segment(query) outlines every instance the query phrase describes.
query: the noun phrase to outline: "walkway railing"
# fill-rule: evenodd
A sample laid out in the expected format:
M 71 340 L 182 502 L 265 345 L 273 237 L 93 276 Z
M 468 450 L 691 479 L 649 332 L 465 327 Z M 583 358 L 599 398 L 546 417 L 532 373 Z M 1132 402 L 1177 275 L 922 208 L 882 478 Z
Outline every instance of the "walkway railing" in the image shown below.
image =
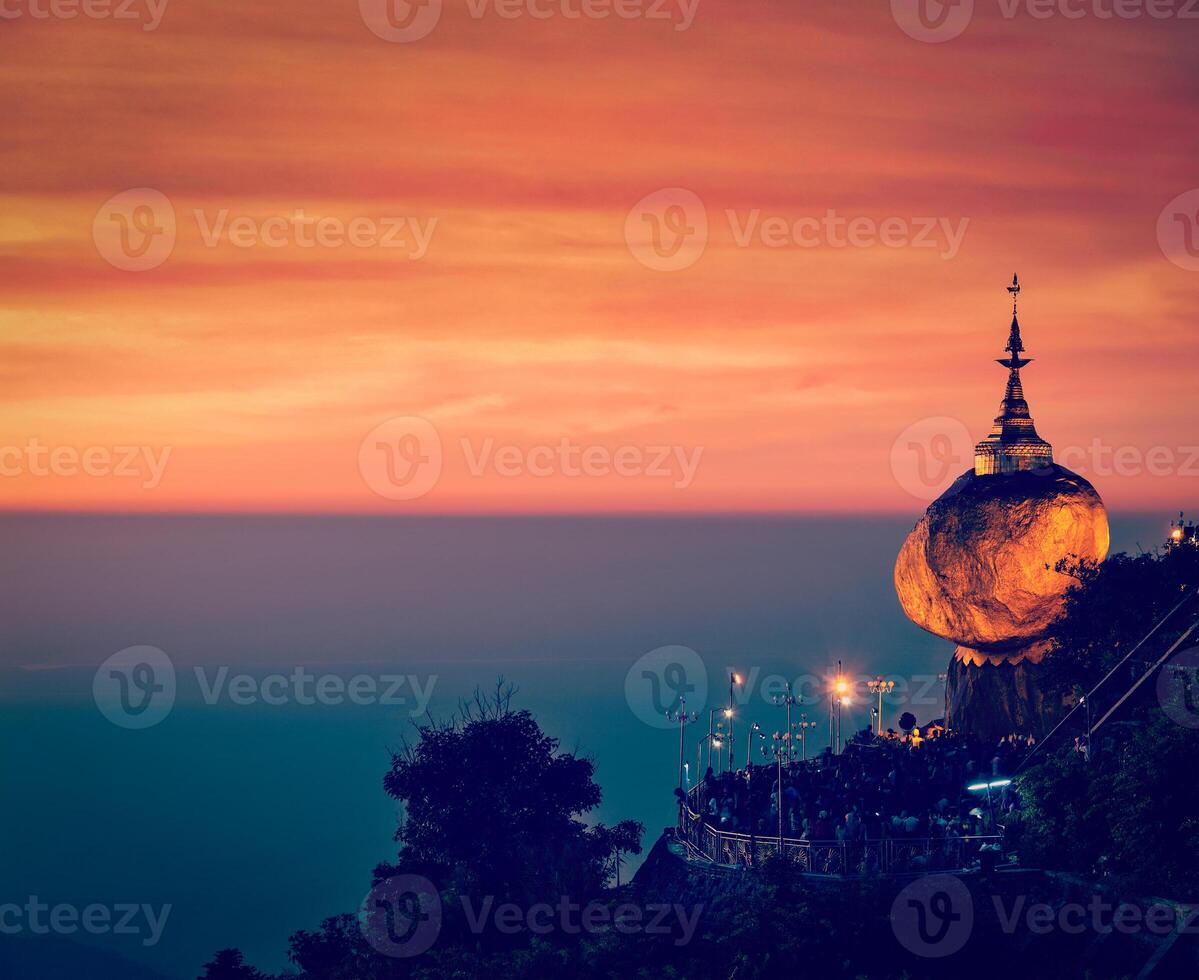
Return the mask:
M 1002 836 L 982 836 L 931 838 L 892 838 L 858 841 L 809 841 L 784 837 L 782 843 L 784 854 L 801 872 L 843 876 L 967 869 L 976 862 L 984 845 L 1001 843 Z M 779 850 L 779 838 L 720 831 L 708 824 L 688 804 L 680 808 L 679 835 L 693 851 L 716 864 L 738 867 L 757 867 Z

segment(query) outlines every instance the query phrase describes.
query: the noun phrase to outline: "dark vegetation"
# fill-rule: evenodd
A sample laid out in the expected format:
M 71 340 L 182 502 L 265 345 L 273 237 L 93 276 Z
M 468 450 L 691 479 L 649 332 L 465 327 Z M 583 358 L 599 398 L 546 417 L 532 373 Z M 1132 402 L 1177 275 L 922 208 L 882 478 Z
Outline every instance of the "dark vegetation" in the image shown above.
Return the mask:
M 627 884 L 617 893 L 611 882 L 620 853 L 639 853 L 643 827 L 631 821 L 606 828 L 585 821 L 601 799 L 590 760 L 562 751 L 526 711 L 512 710 L 510 690 L 498 689 L 491 698 L 476 698 L 451 721 L 420 726 L 416 742 L 394 753 L 384 789 L 404 807 L 397 862 L 375 869 L 373 884 L 397 874 L 419 874 L 435 884 L 444 917 L 435 944 L 417 956 L 397 957 L 380 954 L 350 912 L 292 936 L 288 976 L 306 980 L 434 980 L 438 978 L 669 978 L 867 977 L 878 980 L 966 975 L 1118 976 L 1124 970 L 1085 967 L 1061 935 L 1035 940 L 1003 934 L 994 921 L 981 914 L 966 951 L 945 961 L 914 959 L 899 948 L 889 922 L 894 883 L 870 878 L 819 888 L 780 863 L 768 864 L 751 886 L 707 893 L 696 929 L 683 943 L 679 928 L 651 935 L 647 930 L 497 930 L 494 920 L 473 924 L 467 910 L 488 902 L 554 906 L 564 898 L 613 910 L 623 903 L 651 904 L 654 896 Z M 1083 757 L 1069 731 L 1042 750 L 1019 778 L 1023 812 L 1010 829 L 1024 865 L 1070 872 L 1111 884 L 1125 893 L 1193 901 L 1199 876 L 1199 730 L 1166 717 L 1148 684 L 1146 695 L 1125 707 Z M 1199 581 L 1199 548 L 1187 546 L 1068 569 L 1077 578 L 1047 666 L 1053 681 L 1076 696 L 1091 686 Z M 1199 612 L 1191 608 L 1143 650 L 1114 682 L 1110 702 Z M 274 980 L 245 963 L 237 950 L 223 950 L 206 966 L 201 980 Z

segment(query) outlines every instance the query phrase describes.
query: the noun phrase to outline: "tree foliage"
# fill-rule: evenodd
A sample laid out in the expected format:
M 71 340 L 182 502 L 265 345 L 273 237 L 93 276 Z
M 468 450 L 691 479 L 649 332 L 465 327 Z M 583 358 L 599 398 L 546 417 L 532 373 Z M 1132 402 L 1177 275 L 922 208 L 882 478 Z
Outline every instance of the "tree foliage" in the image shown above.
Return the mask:
M 512 689 L 500 686 L 489 699 L 478 696 L 447 723 L 430 722 L 418 728 L 419 740 L 395 753 L 383 788 L 403 806 L 404 819 L 395 837 L 401 844 L 398 865 L 383 865 L 376 873 L 377 879 L 402 870 L 415 871 L 462 894 L 525 903 L 558 899 L 563 895 L 586 899 L 603 889 L 612 873 L 618 852 L 639 853 L 643 826 L 628 820 L 611 827 L 589 826 L 580 818 L 601 803 L 592 760 L 560 751 L 558 740 L 545 734 L 529 712 L 510 709 Z

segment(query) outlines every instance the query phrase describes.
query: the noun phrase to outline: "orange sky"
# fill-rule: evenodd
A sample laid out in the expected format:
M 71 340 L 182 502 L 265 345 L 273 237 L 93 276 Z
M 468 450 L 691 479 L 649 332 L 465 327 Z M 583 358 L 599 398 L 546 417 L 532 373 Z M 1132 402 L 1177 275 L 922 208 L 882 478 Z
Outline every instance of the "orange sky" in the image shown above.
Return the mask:
M 1195 386 L 1199 266 L 1158 230 L 1199 220 L 1198 186 L 1199 22 L 1190 18 L 1103 17 L 1113 0 L 1070 1 L 1084 16 L 1036 18 L 1014 0 L 977 0 L 964 33 L 938 44 L 910 38 L 905 3 L 698 0 L 689 24 L 679 0 L 620 0 L 650 16 L 571 17 L 583 0 L 505 0 L 517 16 L 500 16 L 495 0 L 445 0 L 428 36 L 393 44 L 370 32 L 375 0 L 167 1 L 153 30 L 150 0 L 127 7 L 142 19 L 36 16 L 51 0 L 0 0 L 0 81 L 3 91 L 0 323 L 0 507 L 25 509 L 471 511 L 921 510 L 930 495 L 914 483 L 908 426 L 956 471 L 999 407 L 1010 273 L 1021 272 L 1027 394 L 1042 435 L 1116 507 L 1173 510 L 1194 504 L 1199 471 Z M 397 443 L 398 462 L 437 457 L 412 493 L 378 494 L 384 441 L 409 431 L 396 417 L 425 418 L 437 441 Z M 148 212 L 161 229 L 160 200 L 173 212 L 175 246 L 155 267 L 127 272 Z M 286 221 L 297 212 L 327 221 L 325 241 L 305 245 Z M 679 252 L 649 248 L 655 225 L 671 236 L 679 216 L 691 231 Z M 819 225 L 828 212 L 859 229 L 853 245 Z M 31 462 L 30 441 L 61 453 L 54 467 Z M 133 224 L 124 260 L 116 254 L 122 218 Z M 129 208 L 118 215 L 109 199 L 138 187 Z M 91 449 L 91 474 L 70 460 Z M 591 450 L 589 473 L 569 468 Z

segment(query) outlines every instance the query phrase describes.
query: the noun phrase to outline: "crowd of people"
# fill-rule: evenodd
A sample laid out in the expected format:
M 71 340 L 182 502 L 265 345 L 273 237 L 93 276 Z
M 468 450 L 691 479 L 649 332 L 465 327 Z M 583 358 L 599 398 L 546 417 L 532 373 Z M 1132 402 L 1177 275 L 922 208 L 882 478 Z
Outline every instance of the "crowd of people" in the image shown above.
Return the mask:
M 774 838 L 778 833 L 780 805 L 784 837 L 806 841 L 849 842 L 890 838 L 946 838 L 998 833 L 1018 802 L 1012 785 L 985 788 L 1010 774 L 1032 748 L 1036 740 L 1012 734 L 994 743 L 934 726 L 876 735 L 868 729 L 855 735 L 838 755 L 828 749 L 812 760 L 783 762 L 780 799 L 779 773 L 775 762 L 715 774 L 710 767 L 688 802 L 706 824 L 719 831 Z

